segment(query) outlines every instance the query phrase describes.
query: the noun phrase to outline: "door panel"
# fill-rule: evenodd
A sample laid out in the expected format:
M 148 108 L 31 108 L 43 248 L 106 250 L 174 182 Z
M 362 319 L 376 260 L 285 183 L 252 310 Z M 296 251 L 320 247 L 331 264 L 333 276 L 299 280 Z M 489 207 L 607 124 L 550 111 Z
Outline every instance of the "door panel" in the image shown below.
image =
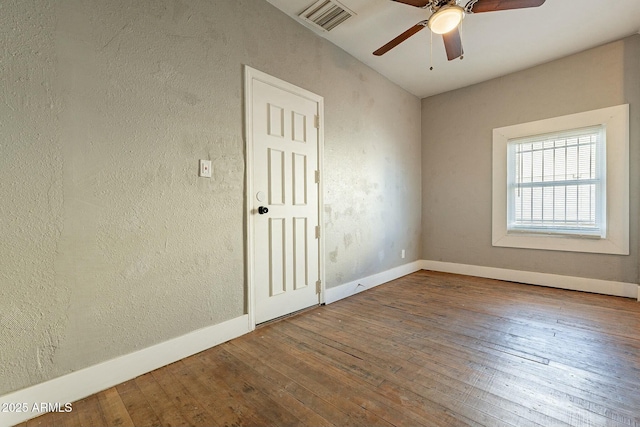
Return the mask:
M 318 167 L 318 129 L 314 126 L 319 107 L 318 102 L 254 79 L 252 104 L 253 178 L 252 186 L 254 193 L 252 210 L 254 231 L 254 273 L 256 316 L 257 324 L 319 303 L 319 296 L 314 285 L 319 278 L 319 241 L 314 230 L 319 225 L 318 200 L 318 184 L 314 181 Z M 257 199 L 260 193 L 267 194 L 267 205 Z M 269 212 L 262 214 L 258 213 L 259 206 L 265 206 Z
M 285 292 L 286 274 L 286 256 L 285 218 L 269 218 L 269 274 L 269 282 L 270 292 L 269 296 L 273 296 L 281 294 Z
M 268 148 L 268 186 L 269 202 L 272 206 L 276 205 L 285 206 L 285 186 L 286 180 L 285 161 L 284 157 L 286 152 L 276 149 Z
M 293 204 L 297 206 L 303 206 L 307 204 L 307 159 L 305 155 L 293 153 L 293 168 L 292 175 L 293 183 L 292 181 L 293 189 Z
M 293 267 L 294 273 L 294 289 L 300 289 L 309 285 L 308 280 L 308 257 L 307 250 L 308 240 L 307 227 L 308 219 L 306 218 L 293 218 L 293 229 L 294 233 L 293 240 L 293 249 L 294 263 Z

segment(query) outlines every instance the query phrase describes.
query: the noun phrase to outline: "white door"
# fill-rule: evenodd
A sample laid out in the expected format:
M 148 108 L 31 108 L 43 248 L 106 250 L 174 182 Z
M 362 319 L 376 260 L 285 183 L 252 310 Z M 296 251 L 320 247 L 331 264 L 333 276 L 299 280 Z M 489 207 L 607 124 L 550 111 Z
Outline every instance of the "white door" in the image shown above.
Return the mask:
M 320 303 L 319 268 L 319 254 L 320 242 L 317 227 L 319 223 L 319 186 L 316 178 L 319 174 L 319 140 L 318 117 L 321 103 L 300 93 L 277 86 L 253 78 L 251 82 L 251 146 L 253 167 L 249 210 L 253 226 L 253 283 L 255 295 L 255 323 L 261 323 Z

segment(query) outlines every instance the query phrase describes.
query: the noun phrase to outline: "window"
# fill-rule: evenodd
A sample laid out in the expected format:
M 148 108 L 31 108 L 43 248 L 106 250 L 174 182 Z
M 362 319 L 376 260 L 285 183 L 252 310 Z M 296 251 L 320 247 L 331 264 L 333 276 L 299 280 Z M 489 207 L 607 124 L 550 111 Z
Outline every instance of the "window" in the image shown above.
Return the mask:
M 492 234 L 494 246 L 620 254 L 629 254 L 628 189 L 629 185 L 628 140 L 628 105 L 618 106 L 502 128 L 494 129 L 493 148 L 493 221 Z
M 556 133 L 511 139 L 508 142 L 507 166 L 508 174 L 508 191 L 507 204 L 508 214 L 507 233 L 534 233 L 575 235 L 598 238 L 606 238 L 606 212 L 604 205 L 606 198 L 605 171 L 605 130 L 603 125 Z

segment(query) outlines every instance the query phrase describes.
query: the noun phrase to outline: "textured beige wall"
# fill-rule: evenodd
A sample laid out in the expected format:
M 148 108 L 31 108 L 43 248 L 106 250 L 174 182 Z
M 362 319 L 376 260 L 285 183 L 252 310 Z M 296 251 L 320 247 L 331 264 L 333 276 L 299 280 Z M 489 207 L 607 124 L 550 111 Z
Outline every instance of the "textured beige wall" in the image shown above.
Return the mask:
M 242 64 L 246 64 L 324 96 L 326 109 L 325 174 L 327 285 L 331 287 L 420 258 L 421 241 L 420 101 L 264 2 L 256 0 L 6 0 L 0 6 L 0 379 L 0 395 L 244 314 L 245 310 L 244 251 L 244 166 Z M 213 179 L 196 178 L 199 158 L 213 160 Z M 407 259 L 400 259 L 400 249 L 407 249 Z
M 635 36 L 507 76 L 422 100 L 423 180 L 423 250 L 425 259 L 467 264 L 638 283 L 638 236 L 640 192 L 640 36 Z M 629 102 L 631 111 L 630 138 L 630 256 L 604 255 L 491 247 L 492 129 L 499 127 L 606 107 Z

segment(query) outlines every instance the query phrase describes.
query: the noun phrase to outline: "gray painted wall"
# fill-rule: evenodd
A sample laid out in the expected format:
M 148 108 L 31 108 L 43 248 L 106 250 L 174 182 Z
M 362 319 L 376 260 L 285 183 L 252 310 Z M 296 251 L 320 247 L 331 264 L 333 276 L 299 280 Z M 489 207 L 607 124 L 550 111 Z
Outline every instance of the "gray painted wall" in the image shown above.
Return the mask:
M 629 38 L 500 78 L 422 100 L 423 180 L 423 253 L 425 259 L 474 265 L 637 283 L 639 263 L 640 143 L 640 34 Z M 492 128 L 500 127 L 616 105 L 630 103 L 630 256 L 619 256 L 491 247 Z
M 245 310 L 244 164 L 242 67 L 244 63 L 325 97 L 325 190 L 327 286 L 332 287 L 418 259 L 421 252 L 421 132 L 420 101 L 261 0 L 6 0 L 0 11 L 0 274 L 0 395 L 244 314 Z M 213 160 L 213 179 L 198 179 L 197 166 L 200 158 Z M 407 249 L 407 259 L 400 259 L 400 249 Z

